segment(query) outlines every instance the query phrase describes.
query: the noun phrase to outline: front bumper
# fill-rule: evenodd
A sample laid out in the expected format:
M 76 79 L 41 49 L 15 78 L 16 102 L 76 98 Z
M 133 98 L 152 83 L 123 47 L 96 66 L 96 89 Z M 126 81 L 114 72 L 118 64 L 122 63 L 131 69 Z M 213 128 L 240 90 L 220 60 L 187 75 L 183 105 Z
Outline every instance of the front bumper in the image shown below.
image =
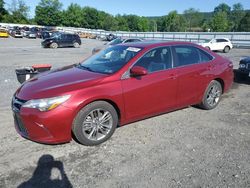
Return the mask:
M 250 76 L 250 70 L 248 69 L 243 69 L 239 68 L 238 71 L 239 73 Z
M 46 112 L 41 112 L 36 109 L 26 108 L 22 108 L 18 111 L 13 108 L 13 114 L 15 122 L 15 127 L 17 132 L 23 137 L 36 142 L 50 144 L 65 143 L 71 141 L 72 138 L 71 133 L 71 128 L 73 121 L 74 114 L 72 110 L 62 105 L 50 111 Z

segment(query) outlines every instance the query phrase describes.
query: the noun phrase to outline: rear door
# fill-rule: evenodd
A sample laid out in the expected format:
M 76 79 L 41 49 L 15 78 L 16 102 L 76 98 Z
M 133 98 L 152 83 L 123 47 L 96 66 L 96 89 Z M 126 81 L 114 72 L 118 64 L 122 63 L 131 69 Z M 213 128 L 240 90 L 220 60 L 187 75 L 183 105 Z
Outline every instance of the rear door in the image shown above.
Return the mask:
M 172 58 L 171 51 L 169 47 L 161 47 L 152 50 L 148 52 L 140 59 L 133 66 L 140 66 L 146 68 L 149 74 L 139 77 L 128 77 L 123 79 L 122 83 L 126 113 L 126 118 L 130 120 L 134 120 L 149 116 L 173 109 L 176 104 L 176 91 L 177 87 L 176 70 L 172 68 Z
M 195 104 L 199 102 L 201 95 L 203 95 L 204 89 L 207 85 L 209 72 L 212 67 L 209 62 L 214 58 L 208 55 L 207 59 L 205 58 L 207 53 L 195 47 L 187 45 L 180 45 L 172 47 L 174 56 L 175 57 L 174 62 L 174 67 L 176 68 L 178 76 L 177 103 L 177 107 L 182 107 Z

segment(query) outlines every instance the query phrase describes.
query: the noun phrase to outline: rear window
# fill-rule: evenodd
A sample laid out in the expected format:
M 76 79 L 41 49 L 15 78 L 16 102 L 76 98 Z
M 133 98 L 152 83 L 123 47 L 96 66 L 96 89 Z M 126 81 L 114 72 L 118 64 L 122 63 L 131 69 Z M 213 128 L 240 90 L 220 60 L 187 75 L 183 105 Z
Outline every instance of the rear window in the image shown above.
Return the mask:
M 177 59 L 177 60 L 174 64 L 175 67 L 190 65 L 199 63 L 211 61 L 213 58 L 211 55 L 200 49 L 192 46 L 174 46 L 173 49 L 176 55 Z
M 229 42 L 225 39 L 216 39 L 216 42 Z

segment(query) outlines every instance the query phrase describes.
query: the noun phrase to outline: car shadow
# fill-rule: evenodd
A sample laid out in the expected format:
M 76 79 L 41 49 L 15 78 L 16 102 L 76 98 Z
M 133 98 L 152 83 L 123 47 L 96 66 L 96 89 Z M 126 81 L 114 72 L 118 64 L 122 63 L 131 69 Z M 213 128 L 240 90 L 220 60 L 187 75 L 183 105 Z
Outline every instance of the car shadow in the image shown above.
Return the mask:
M 73 187 L 68 178 L 64 170 L 63 162 L 55 160 L 53 156 L 46 154 L 48 155 L 44 155 L 39 158 L 37 166 L 32 176 L 29 180 L 22 183 L 17 187 L 20 188 L 29 188 L 34 187 L 38 188 L 55 187 L 71 188 Z
M 243 84 L 250 85 L 250 77 L 245 76 L 247 75 L 243 75 L 236 69 L 234 69 L 234 82 L 238 84 Z

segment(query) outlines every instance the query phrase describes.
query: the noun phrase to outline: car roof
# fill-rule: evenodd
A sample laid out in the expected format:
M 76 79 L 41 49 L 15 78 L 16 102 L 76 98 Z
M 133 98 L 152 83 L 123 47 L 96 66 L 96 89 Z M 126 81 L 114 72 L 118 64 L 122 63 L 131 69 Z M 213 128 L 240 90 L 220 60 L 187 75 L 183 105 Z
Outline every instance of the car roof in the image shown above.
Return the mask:
M 189 42 L 179 41 L 161 41 L 153 40 L 151 41 L 147 41 L 137 42 L 133 43 L 135 42 L 127 43 L 119 44 L 119 45 L 135 47 L 144 48 L 151 48 L 160 46 L 169 45 L 169 46 L 174 45 L 190 45 L 197 46 L 197 44 Z

